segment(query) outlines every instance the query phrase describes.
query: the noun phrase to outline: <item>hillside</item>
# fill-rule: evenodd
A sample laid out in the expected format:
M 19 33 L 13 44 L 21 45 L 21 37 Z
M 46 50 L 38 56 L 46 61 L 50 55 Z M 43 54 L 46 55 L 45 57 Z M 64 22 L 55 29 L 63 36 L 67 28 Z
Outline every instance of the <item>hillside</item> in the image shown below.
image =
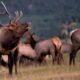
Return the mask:
M 59 35 L 61 27 L 63 22 L 68 21 L 72 21 L 74 19 L 78 19 L 76 20 L 80 21 L 80 0 L 13 0 L 15 1 L 11 0 L 2 0 L 6 5 L 11 14 L 15 15 L 14 14 L 14 13 L 16 10 L 20 11 L 18 10 L 22 10 L 24 14 L 24 16 L 22 20 L 27 21 L 31 21 L 33 26 L 33 31 L 35 31 L 41 38 L 43 35 L 43 39 L 45 37 L 49 37 L 55 35 Z M 0 15 L 0 20 L 1 24 L 3 22 L 7 22 L 8 18 L 8 17 L 5 16 L 5 18 L 1 16 Z M 4 9 L 2 5 L 0 3 L 0 12 L 3 11 L 4 11 Z M 46 36 L 45 34 L 46 32 Z

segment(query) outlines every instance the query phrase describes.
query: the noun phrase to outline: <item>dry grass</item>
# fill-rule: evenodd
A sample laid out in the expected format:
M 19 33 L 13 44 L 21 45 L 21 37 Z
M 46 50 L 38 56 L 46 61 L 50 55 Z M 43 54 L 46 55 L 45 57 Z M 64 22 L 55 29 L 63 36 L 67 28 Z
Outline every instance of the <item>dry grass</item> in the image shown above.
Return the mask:
M 28 66 L 26 66 L 22 67 L 24 66 L 19 67 L 18 71 L 18 75 L 13 74 L 13 76 L 12 77 L 8 76 L 8 72 L 6 68 L 1 67 L 0 70 L 0 80 L 80 80 L 80 61 L 79 57 L 80 57 L 78 53 L 77 58 L 76 62 L 77 60 L 76 66 L 69 66 L 68 63 L 68 57 L 67 56 L 69 55 L 66 55 L 64 56 L 65 60 L 65 64 L 63 65 L 51 65 L 53 64 L 49 61 L 48 60 L 48 64 L 41 66 L 30 66 L 32 65 Z

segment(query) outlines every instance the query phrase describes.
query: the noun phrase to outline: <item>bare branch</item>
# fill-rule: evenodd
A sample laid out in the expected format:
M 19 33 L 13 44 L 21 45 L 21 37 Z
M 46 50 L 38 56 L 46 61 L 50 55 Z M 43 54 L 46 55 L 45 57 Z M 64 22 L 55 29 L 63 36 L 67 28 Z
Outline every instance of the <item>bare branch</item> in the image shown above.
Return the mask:
M 2 0 L 1 3 L 6 11 L 7 15 L 8 14 L 10 19 L 11 19 L 11 15 L 6 7 L 6 6 Z
M 0 15 L 5 15 L 7 13 L 5 12 L 0 12 Z
M 15 18 L 14 16 L 13 20 L 11 20 L 12 16 L 11 15 L 3 1 L 1 1 L 1 3 L 3 6 L 6 12 L 4 13 L 0 13 L 1 14 L 8 14 L 9 15 L 9 19 L 12 21 L 9 22 L 12 23 L 19 21 L 23 14 L 23 12 L 21 10 L 20 12 L 16 11 L 15 14 Z

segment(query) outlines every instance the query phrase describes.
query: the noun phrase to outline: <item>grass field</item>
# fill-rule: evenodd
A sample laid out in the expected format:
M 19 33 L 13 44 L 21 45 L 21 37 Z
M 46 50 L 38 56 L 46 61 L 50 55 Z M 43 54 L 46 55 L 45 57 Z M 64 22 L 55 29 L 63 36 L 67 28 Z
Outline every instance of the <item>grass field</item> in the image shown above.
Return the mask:
M 65 64 L 59 65 L 52 65 L 51 60 L 48 60 L 47 64 L 46 65 L 38 66 L 31 65 L 27 66 L 20 66 L 18 70 L 18 74 L 16 76 L 14 73 L 12 77 L 8 76 L 8 70 L 5 68 L 1 67 L 0 70 L 0 80 L 80 80 L 80 54 L 77 55 L 76 61 L 76 65 L 74 66 L 69 66 L 68 63 L 68 56 L 66 53 L 64 56 Z

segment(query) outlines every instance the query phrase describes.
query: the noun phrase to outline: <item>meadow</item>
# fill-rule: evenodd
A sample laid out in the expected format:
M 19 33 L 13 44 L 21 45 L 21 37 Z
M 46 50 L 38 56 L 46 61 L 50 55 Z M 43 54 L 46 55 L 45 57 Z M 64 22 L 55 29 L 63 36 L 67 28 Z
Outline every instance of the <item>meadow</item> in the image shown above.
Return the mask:
M 0 69 L 0 80 L 80 80 L 80 53 L 79 55 L 80 51 L 77 55 L 76 61 L 76 65 L 74 66 L 69 66 L 68 63 L 69 58 L 68 55 L 70 54 L 64 54 L 64 64 L 58 65 L 55 64 L 55 65 L 52 64 L 51 59 L 48 59 L 46 64 L 44 65 L 39 66 L 38 64 L 37 66 L 35 65 L 22 66 L 18 66 L 19 68 L 18 67 L 18 72 L 17 76 L 14 72 L 12 77 L 11 78 L 8 74 L 8 69 L 5 68 L 1 66 Z

